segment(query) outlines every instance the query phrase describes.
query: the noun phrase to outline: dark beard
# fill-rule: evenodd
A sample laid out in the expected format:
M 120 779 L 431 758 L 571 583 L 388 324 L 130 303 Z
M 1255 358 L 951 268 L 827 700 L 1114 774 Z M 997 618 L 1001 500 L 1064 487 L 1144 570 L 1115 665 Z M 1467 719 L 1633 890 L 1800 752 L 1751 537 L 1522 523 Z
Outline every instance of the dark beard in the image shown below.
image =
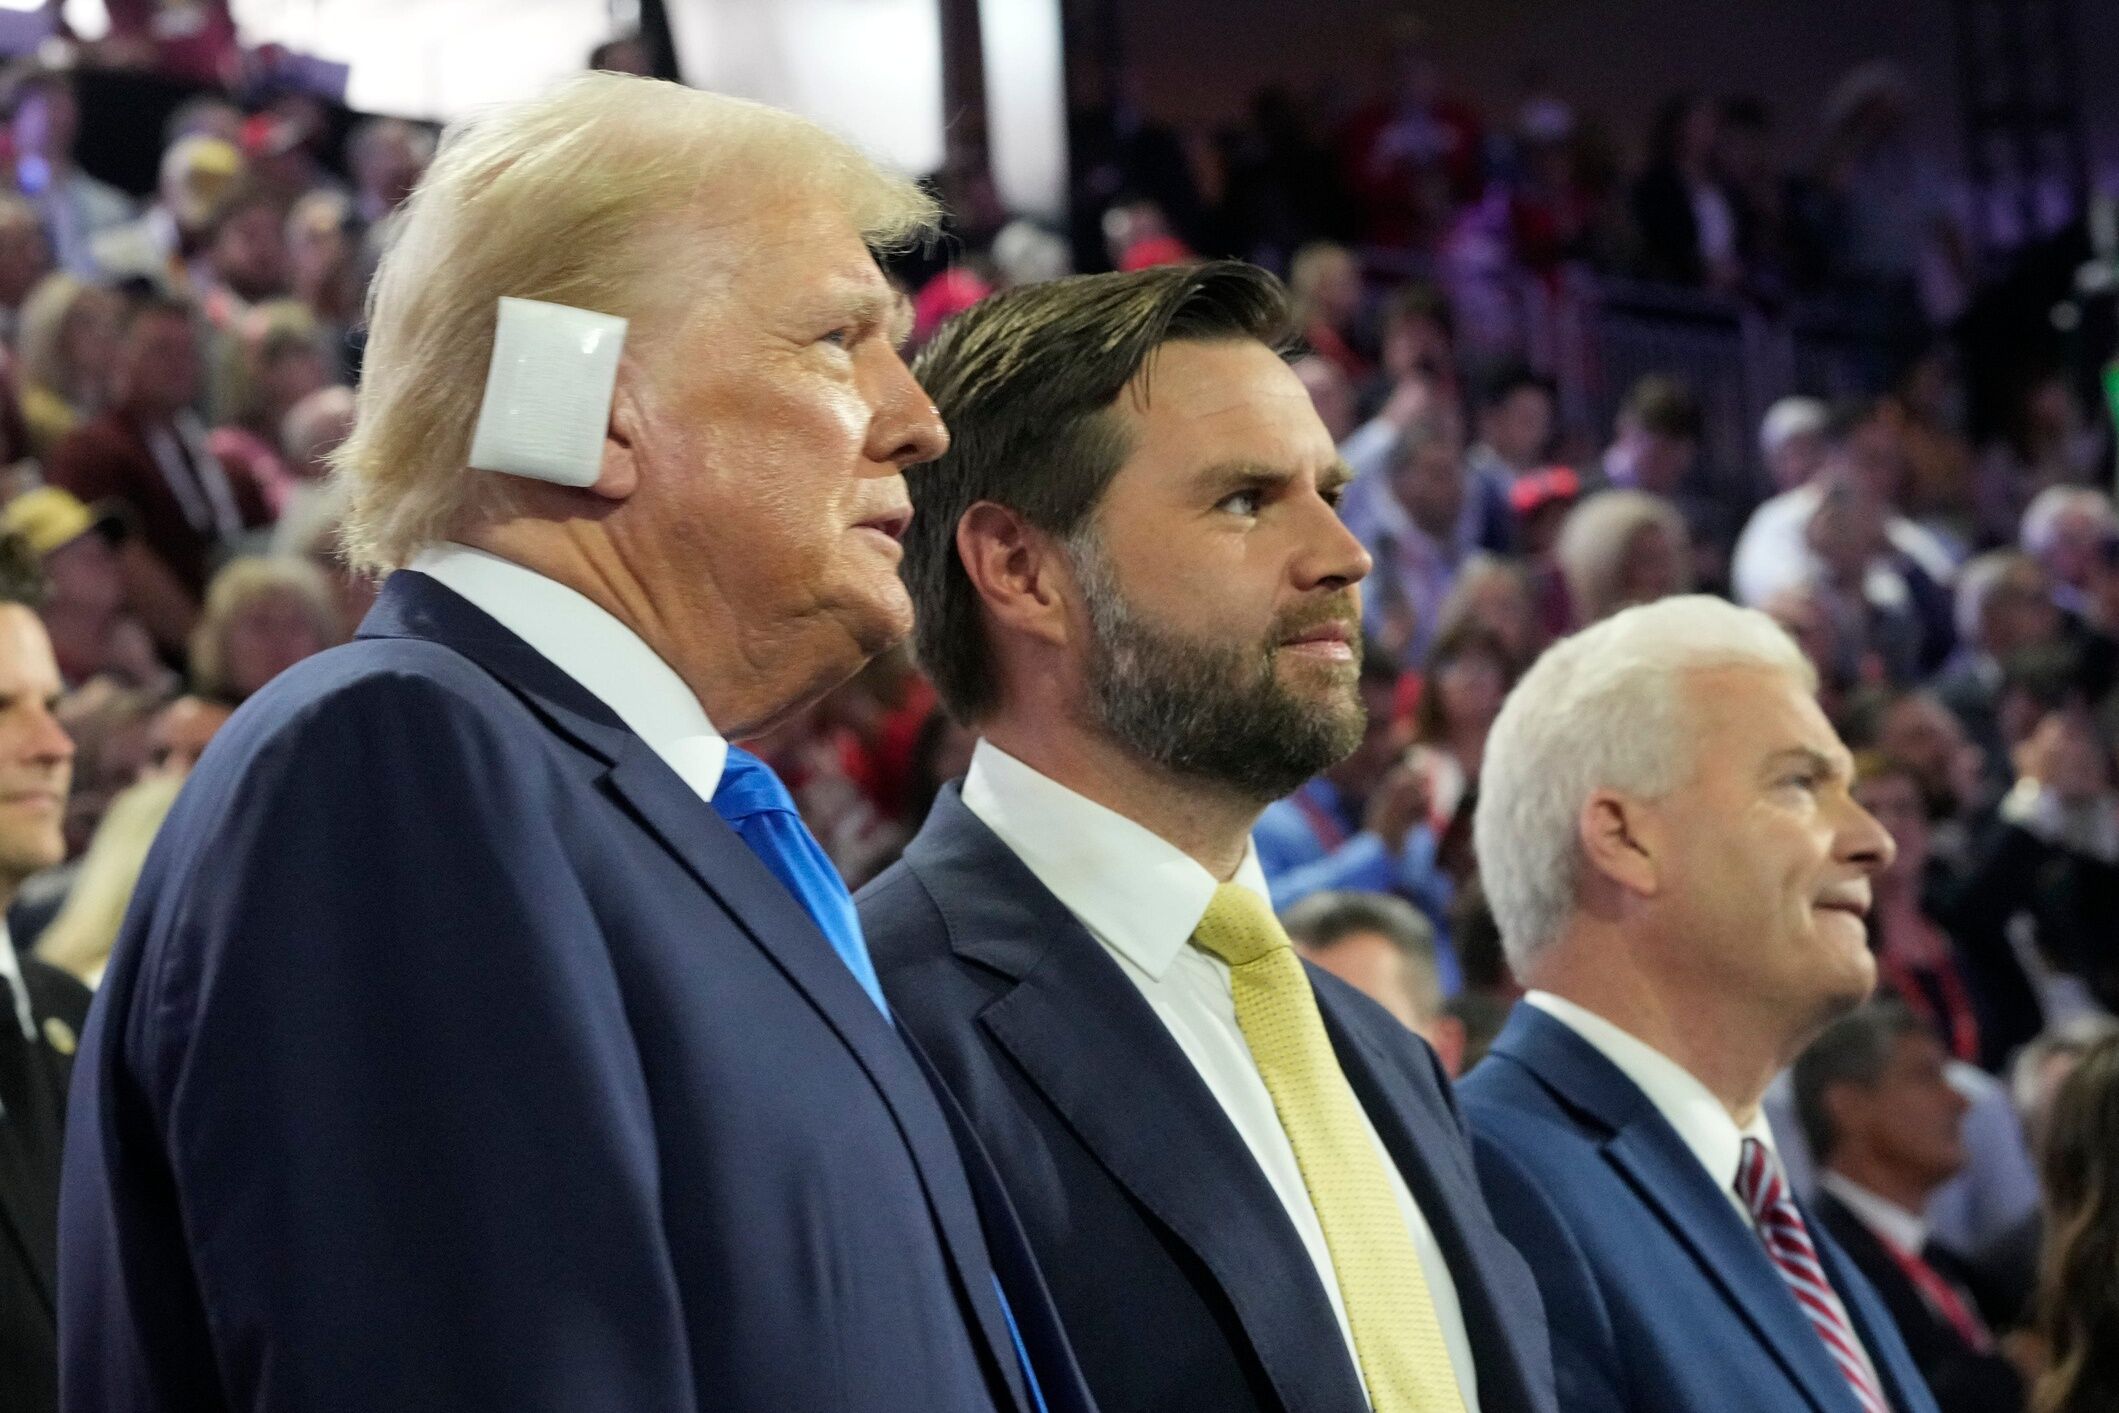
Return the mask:
M 1358 692 L 1359 616 L 1351 595 L 1336 595 L 1285 616 L 1266 641 L 1249 645 L 1201 640 L 1153 624 L 1128 600 L 1097 543 L 1086 536 L 1070 544 L 1071 558 L 1083 588 L 1092 632 L 1088 669 L 1090 725 L 1135 755 L 1175 775 L 1206 781 L 1261 804 L 1285 797 L 1320 771 L 1348 757 L 1364 738 L 1365 712 Z M 1276 646 L 1292 634 L 1334 620 L 1348 623 L 1357 662 L 1345 670 L 1343 691 L 1332 701 L 1306 700 L 1283 687 L 1275 673 Z

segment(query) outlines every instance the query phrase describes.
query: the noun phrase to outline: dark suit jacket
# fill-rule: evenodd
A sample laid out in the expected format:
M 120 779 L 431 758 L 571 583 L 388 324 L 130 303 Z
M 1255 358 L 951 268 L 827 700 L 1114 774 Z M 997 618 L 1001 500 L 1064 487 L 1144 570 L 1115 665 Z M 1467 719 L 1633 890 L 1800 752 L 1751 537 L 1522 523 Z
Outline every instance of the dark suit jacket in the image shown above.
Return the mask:
M 1098 942 L 949 787 L 901 861 L 858 894 L 863 924 L 895 1011 L 938 1067 L 1000 1170 L 1043 1268 L 1089 1385 L 1103 1408 L 1131 1413 L 1245 1413 L 1249 1410 L 1364 1413 L 1360 1381 L 1307 1251 L 1242 1139 L 1158 1017 Z M 1486 1409 L 1523 1413 L 1554 1408 L 1541 1312 L 1523 1260 L 1496 1233 L 1479 1196 L 1458 1117 L 1439 1066 L 1421 1041 L 1352 989 L 1313 968 L 1319 1005 L 1343 1069 L 1434 1230 L 1461 1294 Z
M 130 507 L 142 540 L 194 595 L 202 594 L 214 568 L 218 546 L 213 536 L 192 526 L 149 449 L 144 433 L 133 421 L 113 409 L 77 428 L 56 446 L 45 469 L 47 479 L 89 504 L 112 499 Z M 254 528 L 271 523 L 270 511 L 256 482 L 224 467 L 244 527 Z
M 1886 1247 L 1855 1213 L 1829 1192 L 1821 1192 L 1812 1206 L 1816 1217 L 1874 1288 L 1890 1314 L 1943 1413 L 2016 1413 L 2023 1407 L 2026 1393 L 2021 1376 L 2004 1356 L 1973 1350 L 1950 1324 L 1935 1313 Z M 1931 1248 L 1923 1257 L 1946 1279 L 1954 1282 L 1970 1307 L 1976 1309 L 1970 1285 L 1977 1279 L 1946 1252 Z
M 7 983 L 0 982 L 0 1121 L 0 1408 L 10 1413 L 49 1413 L 58 1407 L 58 1363 L 56 1229 L 65 1096 L 76 1040 L 86 1020 L 91 993 L 71 976 L 24 955 L 20 960 L 39 1036 L 33 1044 L 22 1036 Z
M 61 1311 L 66 1405 L 70 1410 L 551 1410 L 556 1413 L 1028 1412 L 975 1202 L 941 1107 L 911 1054 L 799 905 L 713 811 L 590 693 L 462 598 L 423 575 L 396 574 L 354 643 L 302 663 L 244 706 L 202 760 L 156 842 L 89 1025 L 77 1078 L 62 1205 Z M 1029 1338 L 1057 1327 L 1041 1289 L 1012 1290 Z M 1067 1369 L 1043 1367 L 1054 1409 L 1074 1407 Z
M 1502 1232 L 1532 1257 L 1549 1320 L 1561 1408 L 1573 1413 L 1859 1413 L 1855 1397 L 1758 1237 L 1648 1098 L 1614 1064 L 1560 1021 L 1528 1004 L 1519 1004 L 1487 1057 L 1459 1086 L 1488 1199 Z M 1882 1304 L 1825 1231 L 1805 1214 L 1822 1265 L 1872 1359 L 1895 1413 L 1936 1413 L 1935 1406 Z

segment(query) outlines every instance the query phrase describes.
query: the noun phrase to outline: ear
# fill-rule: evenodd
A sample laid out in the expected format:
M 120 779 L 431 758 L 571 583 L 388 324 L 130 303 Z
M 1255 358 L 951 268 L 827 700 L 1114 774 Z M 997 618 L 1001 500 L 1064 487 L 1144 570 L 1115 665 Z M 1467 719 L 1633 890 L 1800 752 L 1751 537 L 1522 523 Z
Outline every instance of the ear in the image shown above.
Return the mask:
M 590 494 L 615 502 L 625 502 L 637 489 L 640 481 L 639 448 L 648 421 L 643 400 L 644 372 L 629 353 L 621 359 L 603 446 L 601 466 L 597 479 L 585 488 Z
M 1023 519 L 1015 510 L 984 500 L 969 507 L 960 518 L 956 530 L 956 549 L 967 576 L 999 627 L 1059 646 L 1067 642 L 1069 633 L 1066 587 L 1072 583 L 1071 570 L 1052 538 Z
M 1646 806 L 1632 797 L 1607 789 L 1594 792 L 1578 814 L 1578 839 L 1593 870 L 1627 893 L 1646 898 L 1656 896 L 1661 890 L 1662 862 L 1651 836 Z

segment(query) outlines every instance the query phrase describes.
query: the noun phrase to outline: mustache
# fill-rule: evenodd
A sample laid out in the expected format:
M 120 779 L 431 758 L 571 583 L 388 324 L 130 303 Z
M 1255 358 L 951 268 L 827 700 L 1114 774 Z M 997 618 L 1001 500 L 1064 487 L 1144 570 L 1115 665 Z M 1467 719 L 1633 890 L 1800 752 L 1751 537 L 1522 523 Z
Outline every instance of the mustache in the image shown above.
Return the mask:
M 1276 648 L 1291 638 L 1322 626 L 1335 625 L 1343 628 L 1358 662 L 1364 649 L 1359 602 L 1351 590 L 1341 590 L 1319 599 L 1295 605 L 1276 619 L 1272 631 L 1271 646 Z

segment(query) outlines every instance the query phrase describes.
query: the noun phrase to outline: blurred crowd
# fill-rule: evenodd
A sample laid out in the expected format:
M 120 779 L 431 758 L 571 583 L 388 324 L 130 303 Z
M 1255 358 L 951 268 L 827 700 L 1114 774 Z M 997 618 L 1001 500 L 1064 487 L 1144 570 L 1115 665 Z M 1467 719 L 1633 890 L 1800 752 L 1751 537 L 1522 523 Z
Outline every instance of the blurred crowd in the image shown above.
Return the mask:
M 950 246 L 901 265 L 921 339 L 993 290 L 1080 271 L 1239 255 L 1288 277 L 1306 330 L 1294 363 L 1354 475 L 1342 512 L 1374 560 L 1365 597 L 1367 737 L 1355 754 L 1268 810 L 1255 842 L 1291 935 L 1434 1042 L 1453 1073 L 1475 1063 L 1517 994 L 1481 891 L 1470 826 L 1486 736 L 1511 686 L 1549 642 L 1630 605 L 1704 589 L 1768 611 L 1816 665 L 1828 715 L 1861 760 L 1859 795 L 1898 843 L 1869 926 L 1892 1010 L 1784 1084 L 1783 1140 L 1823 1172 L 1913 1162 L 1899 1187 L 1979 1279 L 2020 1299 L 2030 1289 L 2039 1187 L 2029 1148 L 2060 1077 L 2119 1009 L 2119 528 L 2110 425 L 2063 366 L 2032 360 L 1977 427 L 1951 322 L 1973 293 L 1943 180 L 1911 143 L 1907 87 L 1886 67 L 1852 73 L 1800 143 L 1747 96 L 1674 96 L 1630 162 L 1613 132 L 1538 75 L 1511 99 L 1474 105 L 1409 37 L 1372 102 L 1263 93 L 1226 128 L 1190 136 L 1148 120 L 1130 94 L 1090 96 L 1074 113 L 1073 227 L 1049 230 L 1001 209 L 969 128 L 938 184 L 956 233 Z M 168 116 L 154 191 L 130 198 L 76 165 L 81 87 L 68 69 L 29 60 L 0 76 L 0 525 L 39 559 L 76 762 L 66 865 L 25 887 L 11 917 L 14 942 L 95 980 L 162 812 L 220 722 L 279 670 L 352 634 L 374 590 L 339 563 L 328 456 L 353 427 L 364 283 L 435 142 L 421 125 L 375 117 L 340 132 L 317 101 L 292 90 L 241 105 L 210 87 Z M 1703 397 L 1681 365 L 1639 379 L 1607 425 L 1582 425 L 1490 295 L 1514 280 L 1561 285 L 1590 270 L 1767 306 L 1822 297 L 1852 321 L 1875 373 L 1864 396 L 1783 398 L 1764 413 L 1744 475 L 1704 475 Z M 753 744 L 779 769 L 832 858 L 855 887 L 893 860 L 973 745 L 904 653 L 885 657 L 774 739 Z M 1834 1089 L 1869 1093 L 1906 1036 L 1927 1044 L 1954 1100 L 1862 1107 Z M 1952 1133 L 1909 1161 L 1892 1129 L 1924 1114 Z M 596 62 L 632 68 L 645 56 L 621 43 Z

